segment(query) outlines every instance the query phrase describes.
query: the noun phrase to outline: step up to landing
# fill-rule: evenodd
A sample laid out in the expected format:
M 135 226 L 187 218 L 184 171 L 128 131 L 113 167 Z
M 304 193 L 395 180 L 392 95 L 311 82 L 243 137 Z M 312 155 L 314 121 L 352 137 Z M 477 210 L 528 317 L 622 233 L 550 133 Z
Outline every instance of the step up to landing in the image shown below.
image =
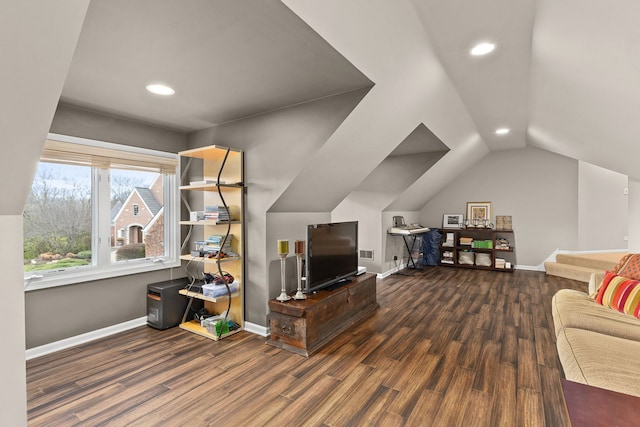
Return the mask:
M 600 271 L 612 270 L 618 262 L 627 253 L 623 252 L 607 252 L 605 253 L 565 254 L 556 254 L 556 262 L 545 262 L 544 265 L 547 274 L 579 281 L 588 282 L 592 273 Z

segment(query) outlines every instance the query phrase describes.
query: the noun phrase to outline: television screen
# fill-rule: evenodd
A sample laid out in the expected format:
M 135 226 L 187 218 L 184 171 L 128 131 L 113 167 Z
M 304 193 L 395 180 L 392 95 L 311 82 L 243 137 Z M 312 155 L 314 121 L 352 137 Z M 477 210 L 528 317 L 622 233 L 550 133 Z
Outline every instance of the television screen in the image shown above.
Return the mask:
M 344 222 L 308 225 L 307 230 L 306 277 L 305 289 L 307 293 L 331 286 L 357 273 L 358 267 L 358 221 Z

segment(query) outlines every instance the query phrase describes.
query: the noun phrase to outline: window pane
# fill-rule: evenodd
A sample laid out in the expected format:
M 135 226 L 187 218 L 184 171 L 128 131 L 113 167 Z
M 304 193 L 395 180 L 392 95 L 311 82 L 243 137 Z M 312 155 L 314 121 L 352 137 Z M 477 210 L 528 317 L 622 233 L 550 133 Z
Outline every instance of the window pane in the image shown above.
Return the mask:
M 157 173 L 138 171 L 112 169 L 110 178 L 111 188 L 111 222 L 112 262 L 116 262 L 164 255 L 163 186 L 163 176 Z
M 91 168 L 87 166 L 78 166 L 41 162 L 38 167 L 24 213 L 24 272 L 68 269 L 92 264 L 91 239 Z

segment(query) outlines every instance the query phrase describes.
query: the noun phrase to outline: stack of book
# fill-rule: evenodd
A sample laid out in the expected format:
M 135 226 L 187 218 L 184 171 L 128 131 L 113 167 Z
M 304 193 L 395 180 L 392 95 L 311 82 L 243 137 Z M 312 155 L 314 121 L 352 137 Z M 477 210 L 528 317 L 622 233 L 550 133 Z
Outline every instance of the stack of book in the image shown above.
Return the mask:
M 472 245 L 473 241 L 473 238 L 471 237 L 460 237 L 459 239 L 459 243 L 461 246 L 464 245 Z
M 493 241 L 491 240 L 477 240 L 472 242 L 472 247 L 474 248 L 478 248 L 489 249 L 493 248 Z
M 441 263 L 446 264 L 454 264 L 454 256 L 452 251 L 443 251 L 441 259 Z
M 510 248 L 510 244 L 508 239 L 504 238 L 497 238 L 496 241 L 496 249 L 505 250 L 511 249 Z
M 231 254 L 231 242 L 234 235 L 230 234 L 224 243 L 224 246 L 221 246 L 223 241 L 224 237 L 223 235 L 212 235 L 207 238 L 206 243 L 206 250 L 210 252 L 217 252 L 221 251 L 226 254 Z
M 232 207 L 233 208 L 226 208 L 223 206 L 206 206 L 204 213 L 204 220 L 213 221 L 229 221 L 236 220 L 237 216 L 235 213 L 236 210 Z
M 443 241 L 442 246 L 449 247 L 453 247 L 454 245 L 454 233 L 446 233 L 446 237 L 444 243 Z
M 505 260 L 501 258 L 495 258 L 495 268 L 505 269 Z

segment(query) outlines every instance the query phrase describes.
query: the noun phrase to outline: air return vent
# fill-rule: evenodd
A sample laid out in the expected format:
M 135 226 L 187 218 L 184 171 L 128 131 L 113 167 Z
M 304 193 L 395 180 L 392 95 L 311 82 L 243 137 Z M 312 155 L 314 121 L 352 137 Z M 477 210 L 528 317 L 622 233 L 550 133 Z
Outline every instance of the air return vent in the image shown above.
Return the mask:
M 373 260 L 374 258 L 374 251 L 372 250 L 359 250 L 359 258 L 362 259 L 369 260 Z

